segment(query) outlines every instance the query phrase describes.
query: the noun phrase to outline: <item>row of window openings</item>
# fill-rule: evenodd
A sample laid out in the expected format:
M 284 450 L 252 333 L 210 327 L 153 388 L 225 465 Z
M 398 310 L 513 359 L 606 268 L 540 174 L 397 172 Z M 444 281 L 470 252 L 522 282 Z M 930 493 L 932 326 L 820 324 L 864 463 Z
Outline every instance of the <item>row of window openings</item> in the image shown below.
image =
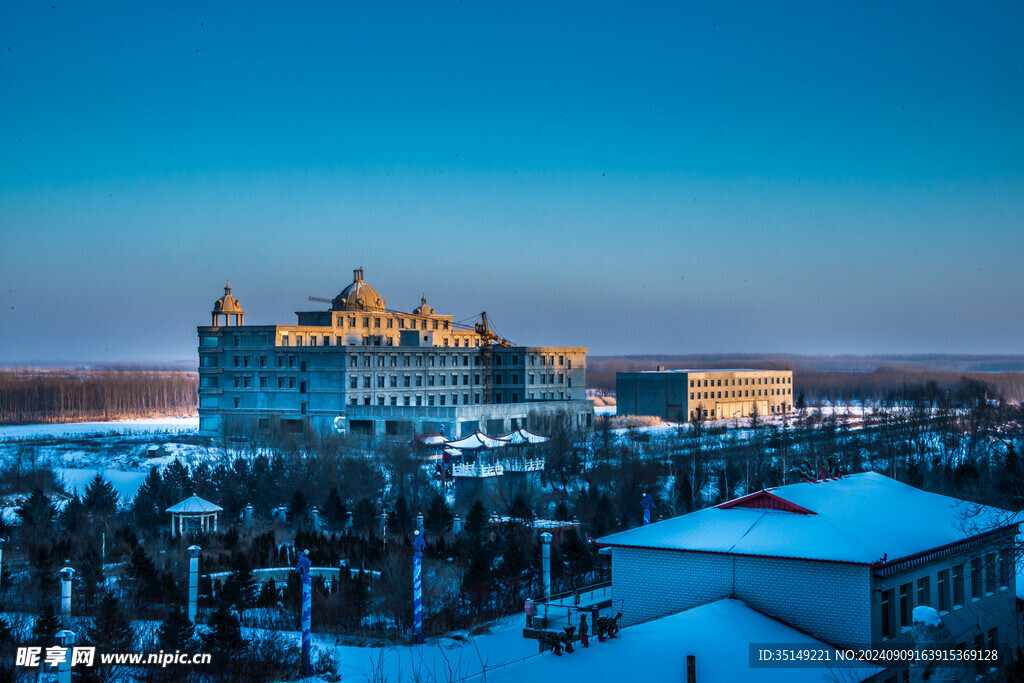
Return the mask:
M 768 378 L 731 378 L 731 386 L 742 385 L 778 384 L 792 384 L 792 377 L 785 378 L 772 377 Z M 702 386 L 701 380 L 690 380 L 690 388 L 698 387 L 721 386 L 730 386 L 730 379 L 710 379 L 712 380 L 705 379 Z
M 971 600 L 976 601 L 1008 586 L 1011 560 L 1008 549 L 972 559 L 970 563 Z M 965 564 L 960 564 L 951 568 L 939 571 L 937 575 L 937 610 L 942 613 L 961 608 L 965 603 Z M 901 631 L 912 628 L 912 613 L 915 606 L 933 606 L 930 585 L 930 576 L 918 578 L 916 584 L 907 582 L 898 587 L 898 612 Z M 882 636 L 887 638 L 897 634 L 893 617 L 896 596 L 895 589 L 882 590 L 881 613 Z
M 534 366 L 539 358 L 541 365 L 550 365 L 554 366 L 556 363 L 556 355 L 539 355 L 531 354 L 529 357 L 529 364 Z M 238 346 L 243 345 L 248 347 L 251 343 L 251 335 L 236 335 L 233 335 L 233 345 Z M 566 365 L 570 370 L 572 367 L 572 358 L 566 359 L 564 355 L 557 355 L 557 365 Z M 201 340 L 204 346 L 217 346 L 217 337 L 208 337 Z M 266 346 L 268 342 L 268 333 L 257 334 L 258 344 L 262 346 Z M 321 335 L 322 343 L 325 346 L 331 346 L 331 335 Z M 309 334 L 310 346 L 316 346 L 318 337 L 313 333 Z M 303 346 L 304 342 L 304 338 L 301 334 L 294 337 L 296 341 L 295 346 Z M 283 333 L 281 346 L 289 346 L 289 337 L 288 333 Z M 343 346 L 343 337 L 340 335 L 335 335 L 335 345 L 339 346 Z M 503 355 L 495 355 L 495 365 L 503 365 Z M 511 358 L 511 365 L 519 365 L 519 356 L 513 355 Z M 459 347 L 459 341 L 456 337 L 454 346 Z M 470 346 L 468 337 L 465 341 L 465 346 Z M 370 338 L 364 337 L 364 344 Z M 447 329 L 447 323 L 444 323 L 444 329 Z M 445 339 L 445 345 L 447 346 L 447 339 Z M 435 324 L 435 330 L 437 321 L 433 321 Z M 388 345 L 391 345 L 389 337 Z M 691 379 L 691 387 L 694 383 Z M 707 380 L 705 380 L 705 386 L 707 386 Z M 388 327 L 392 327 L 389 323 Z
M 376 397 L 376 405 L 381 406 L 389 405 L 394 406 L 402 405 L 407 406 L 423 406 L 424 397 L 420 395 L 411 396 L 407 395 L 401 396 L 393 395 L 386 397 L 381 395 Z M 426 406 L 448 406 L 448 394 L 441 394 L 427 394 L 426 399 Z M 362 405 L 369 406 L 374 404 L 372 396 L 352 396 L 349 400 L 350 405 L 355 406 Z M 520 393 L 512 392 L 507 395 L 510 403 L 520 403 Z M 541 394 L 540 398 L 544 400 L 555 400 L 555 391 Z M 459 394 L 454 393 L 450 395 L 450 405 L 459 405 Z M 495 403 L 503 403 L 505 396 L 500 392 L 495 392 Z M 465 392 L 462 396 L 462 404 L 466 405 L 470 404 L 470 394 Z M 473 393 L 473 403 L 480 404 L 480 393 Z M 564 400 L 564 392 L 558 392 L 557 399 Z M 529 394 L 530 400 L 535 400 L 535 393 Z
M 424 406 L 424 397 L 420 395 L 411 396 L 407 395 L 400 397 L 392 394 L 390 397 L 376 396 L 376 405 L 381 406 L 389 405 L 395 406 L 401 405 L 406 406 Z M 426 399 L 426 406 L 448 406 L 448 394 L 427 394 Z M 368 406 L 373 405 L 373 397 L 369 396 L 357 397 L 350 397 L 349 403 L 353 406 L 363 405 Z M 459 394 L 453 393 L 450 397 L 450 405 L 459 405 Z M 462 396 L 462 405 L 470 405 L 470 394 L 465 392 Z M 510 403 L 518 403 L 520 398 L 516 392 L 509 395 Z M 502 393 L 496 393 L 495 400 L 498 404 L 504 402 Z M 480 393 L 473 393 L 473 403 L 480 403 Z
M 724 398 L 731 398 L 754 397 L 754 391 L 756 391 L 756 396 L 762 396 L 762 391 L 764 391 L 764 396 L 772 395 L 773 396 L 786 394 L 791 396 L 791 389 L 759 389 L 755 390 L 732 390 L 731 395 L 729 391 L 725 391 Z M 723 398 L 723 391 L 718 391 L 716 397 L 716 392 L 703 392 L 703 399 Z M 690 400 L 701 400 L 701 392 L 690 392 Z
M 396 346 L 394 337 L 381 335 L 363 335 L 360 340 L 355 337 L 349 337 L 348 346 L 354 346 L 360 345 L 367 346 Z M 464 347 L 479 346 L 479 338 L 459 337 L 443 337 L 442 342 L 444 347 Z M 301 334 L 282 333 L 279 346 L 286 347 L 292 346 L 299 347 L 306 346 L 307 337 Z M 308 336 L 308 346 L 315 347 L 319 345 L 318 340 L 322 338 L 322 346 L 328 347 L 332 346 L 330 334 L 319 337 L 311 332 Z M 345 346 L 343 335 L 336 335 L 334 346 Z M 429 339 L 425 335 L 424 342 Z

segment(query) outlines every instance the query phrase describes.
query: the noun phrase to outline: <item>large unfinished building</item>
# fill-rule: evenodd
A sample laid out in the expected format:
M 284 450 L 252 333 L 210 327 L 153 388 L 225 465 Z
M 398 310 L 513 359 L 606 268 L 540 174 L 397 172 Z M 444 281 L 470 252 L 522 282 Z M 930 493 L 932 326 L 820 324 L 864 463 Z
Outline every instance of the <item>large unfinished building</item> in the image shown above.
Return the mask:
M 297 312 L 297 325 L 245 325 L 243 308 L 228 286 L 213 307 L 210 326 L 198 326 L 200 373 L 199 405 L 201 435 L 243 436 L 276 431 L 288 432 L 351 433 L 380 436 L 443 432 L 452 439 L 478 430 L 504 434 L 520 427 L 549 432 L 559 423 L 583 429 L 592 425 L 593 405 L 585 396 L 586 348 L 515 346 L 490 329 L 485 313 L 474 325 L 457 324 L 450 315 L 437 314 L 423 295 L 419 306 L 410 313 L 387 309 L 384 298 L 363 279 L 363 269 L 356 269 L 352 283 L 333 299 L 310 299 L 331 304 L 328 310 Z
M 792 411 L 793 389 L 793 372 L 784 370 L 730 369 L 723 370 L 661 370 L 654 371 L 616 374 L 617 412 L 622 415 L 649 415 L 679 422 L 698 419 L 724 419 L 748 417 L 755 413 L 762 416 L 779 415 Z

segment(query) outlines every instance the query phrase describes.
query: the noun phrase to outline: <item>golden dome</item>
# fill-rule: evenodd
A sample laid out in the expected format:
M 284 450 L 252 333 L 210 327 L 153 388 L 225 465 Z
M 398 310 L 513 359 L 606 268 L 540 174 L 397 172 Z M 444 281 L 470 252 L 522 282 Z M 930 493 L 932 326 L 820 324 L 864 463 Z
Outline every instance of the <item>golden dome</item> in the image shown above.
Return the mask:
M 374 288 L 363 280 L 363 269 L 354 269 L 354 281 L 332 300 L 332 310 L 338 311 L 343 310 L 356 310 L 379 311 L 385 310 L 385 301 Z
M 230 314 L 239 314 L 243 313 L 242 307 L 239 300 L 231 294 L 231 288 L 228 281 L 226 283 L 223 296 L 215 302 L 213 309 L 213 313 Z

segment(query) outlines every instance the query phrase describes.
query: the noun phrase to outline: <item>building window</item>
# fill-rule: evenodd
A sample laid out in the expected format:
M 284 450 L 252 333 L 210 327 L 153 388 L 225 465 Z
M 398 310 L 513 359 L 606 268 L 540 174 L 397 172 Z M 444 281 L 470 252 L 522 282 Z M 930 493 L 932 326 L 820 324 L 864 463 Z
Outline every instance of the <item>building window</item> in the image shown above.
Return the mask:
M 317 338 L 316 336 L 311 334 L 310 337 L 310 346 L 317 346 Z
M 982 575 L 981 558 L 973 558 L 971 561 L 971 592 L 972 600 L 979 600 L 982 596 Z
M 930 587 L 930 582 L 929 577 L 922 577 L 917 580 L 917 592 L 915 604 L 919 606 L 922 605 L 927 606 L 931 606 Z
M 992 595 L 996 590 L 996 574 L 997 556 L 994 552 L 985 556 L 985 589 L 987 595 Z
M 260 388 L 267 388 L 267 377 L 264 376 L 260 376 L 259 380 L 259 384 Z
M 999 585 L 1002 587 L 1007 587 L 1009 582 L 1011 568 L 1013 560 L 1012 552 L 1008 549 L 1004 548 L 999 551 L 1000 564 L 999 569 Z
M 912 584 L 908 583 L 900 585 L 899 590 L 899 603 L 900 623 L 901 627 L 910 627 L 912 623 L 911 615 L 913 606 L 911 594 Z
M 954 609 L 963 606 L 965 601 L 964 586 L 964 571 L 965 567 L 962 563 L 953 567 L 953 603 Z
M 950 608 L 950 571 L 947 569 L 939 571 L 937 583 L 938 610 L 941 612 L 948 612 Z
M 350 377 L 350 383 L 349 385 L 351 389 L 357 389 L 358 387 L 358 376 L 354 375 L 353 375 L 351 376 Z
M 887 638 L 893 636 L 892 620 L 893 589 L 882 591 L 881 606 L 881 620 L 882 636 Z

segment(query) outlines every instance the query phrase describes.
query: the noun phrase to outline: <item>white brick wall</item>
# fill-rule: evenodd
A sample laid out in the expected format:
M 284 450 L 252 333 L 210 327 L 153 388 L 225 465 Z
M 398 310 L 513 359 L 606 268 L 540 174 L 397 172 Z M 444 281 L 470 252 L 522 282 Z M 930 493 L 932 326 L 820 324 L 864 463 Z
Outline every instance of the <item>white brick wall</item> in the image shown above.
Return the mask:
M 837 644 L 864 644 L 871 641 L 871 573 L 867 566 L 836 563 L 642 549 L 612 548 L 612 568 L 614 609 L 623 611 L 622 624 L 632 624 L 673 613 L 725 597 L 735 597 L 823 640 Z

